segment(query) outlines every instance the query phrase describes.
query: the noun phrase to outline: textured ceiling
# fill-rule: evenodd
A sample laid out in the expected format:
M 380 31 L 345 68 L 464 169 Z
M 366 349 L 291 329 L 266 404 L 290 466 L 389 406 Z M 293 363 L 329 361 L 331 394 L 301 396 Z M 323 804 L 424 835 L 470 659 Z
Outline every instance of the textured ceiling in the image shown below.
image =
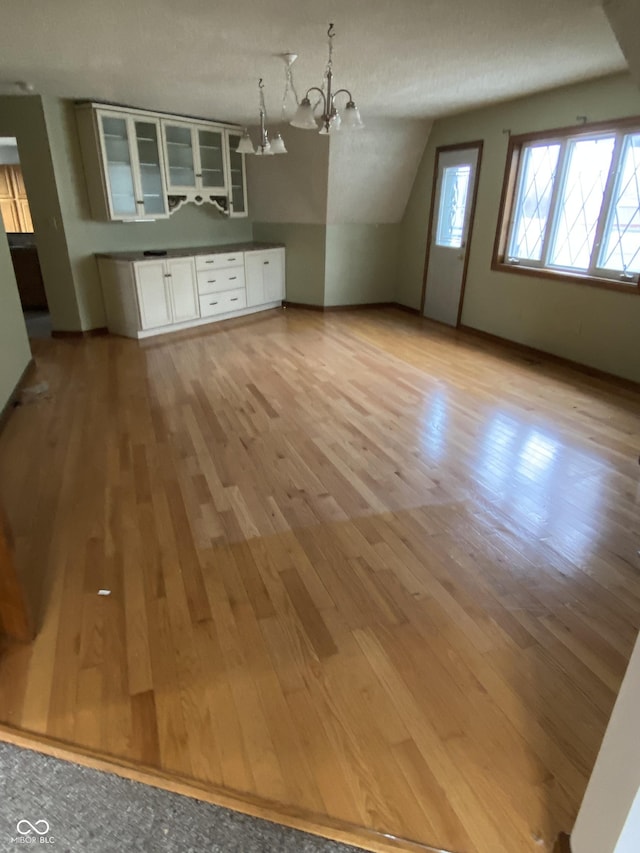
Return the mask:
M 325 33 L 329 19 L 337 24 L 335 67 L 337 84 L 351 88 L 364 116 L 427 118 L 624 69 L 626 65 L 600 4 L 591 0 L 321 0 L 61 0 L 32 3 L 3 3 L 0 21 L 0 83 L 17 80 L 31 81 L 39 92 L 74 98 L 92 98 L 231 121 L 255 123 L 257 77 L 265 77 L 267 104 L 274 120 L 278 117 L 285 69 L 275 54 L 288 50 L 301 54 L 294 68 L 298 90 L 320 82 L 326 55 Z

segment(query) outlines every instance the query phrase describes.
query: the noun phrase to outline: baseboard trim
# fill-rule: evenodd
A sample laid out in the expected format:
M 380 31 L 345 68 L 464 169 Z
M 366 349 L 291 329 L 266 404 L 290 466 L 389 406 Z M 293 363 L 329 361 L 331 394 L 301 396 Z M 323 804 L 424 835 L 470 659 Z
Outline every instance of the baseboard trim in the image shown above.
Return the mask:
M 458 329 L 466 334 L 473 336 L 515 351 L 522 355 L 538 358 L 563 366 L 568 367 L 599 380 L 614 384 L 620 387 L 638 393 L 640 389 L 640 383 L 561 356 L 490 333 L 461 324 Z
M 347 822 L 279 804 L 260 797 L 194 781 L 183 777 L 71 744 L 67 742 L 20 730 L 5 724 L 0 724 L 0 741 L 79 764 L 86 767 L 107 772 L 178 794 L 184 795 L 255 817 L 260 818 L 345 844 L 352 844 L 376 853 L 397 853 L 402 850 L 408 853 L 451 853 L 440 848 L 436 848 L 410 840 L 351 824 Z
M 55 330 L 51 332 L 52 337 L 58 339 L 82 339 L 103 336 L 109 333 L 107 327 L 99 327 L 89 330 L 71 331 Z
M 420 316 L 420 309 L 411 307 L 397 302 L 392 302 L 394 303 L 390 303 L 391 307 L 405 312 L 415 316 Z
M 419 310 L 401 304 L 396 302 L 385 302 L 359 303 L 340 305 L 325 305 L 284 301 L 282 306 L 287 307 L 305 309 L 323 312 L 329 312 L 394 308 L 405 311 L 412 314 L 419 315 Z
M 557 838 L 553 849 L 553 853 L 571 853 L 570 837 L 568 834 L 561 832 Z
M 11 414 L 17 403 L 21 390 L 35 367 L 35 361 L 32 356 L 17 382 L 13 391 L 4 406 L 0 412 L 0 433 L 2 432 Z

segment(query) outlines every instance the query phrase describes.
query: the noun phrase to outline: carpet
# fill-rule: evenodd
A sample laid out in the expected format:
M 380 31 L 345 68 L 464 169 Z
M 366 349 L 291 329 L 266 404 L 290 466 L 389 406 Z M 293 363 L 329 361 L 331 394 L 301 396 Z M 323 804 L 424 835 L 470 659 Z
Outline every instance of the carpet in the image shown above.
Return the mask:
M 265 820 L 254 818 L 197 800 L 11 745 L 0 742 L 0 850 L 6 851 L 30 849 L 92 853 L 120 853 L 124 851 L 152 851 L 156 853 L 304 853 L 361 853 L 360 849 L 327 840 Z

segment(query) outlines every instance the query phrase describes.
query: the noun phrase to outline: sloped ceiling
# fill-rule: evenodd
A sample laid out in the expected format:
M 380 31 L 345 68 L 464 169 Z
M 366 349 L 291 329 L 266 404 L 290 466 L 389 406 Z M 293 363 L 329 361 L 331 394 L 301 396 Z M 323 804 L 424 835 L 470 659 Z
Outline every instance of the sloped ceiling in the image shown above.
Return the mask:
M 274 54 L 289 50 L 301 54 L 294 69 L 299 90 L 320 82 L 326 57 L 325 33 L 330 19 L 337 27 L 335 68 L 338 85 L 350 87 L 366 119 L 395 117 L 424 119 L 623 69 L 626 65 L 600 4 L 591 0 L 380 0 L 179 0 L 57 0 L 49 2 L 3 4 L 0 31 L 0 83 L 27 79 L 42 93 L 74 98 L 93 98 L 244 123 L 252 120 L 257 110 L 255 85 L 258 77 L 265 77 L 269 109 L 276 119 L 284 80 L 284 65 Z

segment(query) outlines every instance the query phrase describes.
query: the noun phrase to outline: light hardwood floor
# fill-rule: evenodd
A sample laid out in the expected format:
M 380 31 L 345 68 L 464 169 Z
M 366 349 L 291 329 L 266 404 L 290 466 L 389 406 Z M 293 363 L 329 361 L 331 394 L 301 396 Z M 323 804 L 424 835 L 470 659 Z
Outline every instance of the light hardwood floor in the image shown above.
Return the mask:
M 640 395 L 555 365 L 540 363 L 392 310 L 323 315 L 291 309 L 143 344 L 119 338 L 34 342 L 39 378 L 50 381 L 50 397 L 18 408 L 0 438 L 0 494 L 15 533 L 18 560 L 39 603 L 42 629 L 32 646 L 5 645 L 0 660 L 0 723 L 255 800 L 272 801 L 275 809 L 374 829 L 462 853 L 516 853 L 549 849 L 558 831 L 571 829 L 640 621 L 639 503 Z

